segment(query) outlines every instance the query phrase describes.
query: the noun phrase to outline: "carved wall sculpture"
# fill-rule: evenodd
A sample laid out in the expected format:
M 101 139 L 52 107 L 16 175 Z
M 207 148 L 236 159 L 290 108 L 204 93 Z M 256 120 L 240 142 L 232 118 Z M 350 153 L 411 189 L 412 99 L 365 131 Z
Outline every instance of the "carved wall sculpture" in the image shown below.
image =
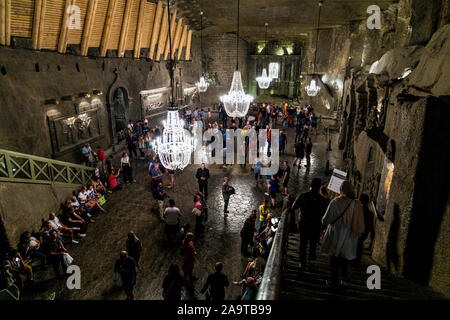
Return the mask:
M 102 137 L 98 115 L 99 108 L 103 105 L 99 99 L 94 99 L 89 102 L 84 101 L 75 105 L 74 112 L 62 116 L 59 112 L 49 112 L 47 116 L 50 134 L 53 156 L 56 158 L 61 155 L 79 148 L 86 143 L 89 143 Z

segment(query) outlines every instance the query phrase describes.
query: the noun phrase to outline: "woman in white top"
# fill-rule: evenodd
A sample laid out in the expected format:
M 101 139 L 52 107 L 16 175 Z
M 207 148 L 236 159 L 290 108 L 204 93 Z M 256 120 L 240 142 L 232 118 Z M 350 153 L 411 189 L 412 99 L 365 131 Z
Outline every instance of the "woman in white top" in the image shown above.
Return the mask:
M 120 168 L 124 173 L 124 181 L 125 183 L 130 182 L 135 182 L 137 181 L 133 179 L 132 175 L 132 171 L 131 164 L 128 154 L 125 152 L 122 157 L 120 161 Z
M 78 195 L 79 202 L 83 205 L 83 204 L 89 208 L 91 208 L 95 207 L 101 211 L 103 212 L 107 212 L 99 205 L 98 200 L 93 197 L 88 192 L 85 186 L 83 186 L 83 187 Z
M 139 139 L 138 144 L 138 148 L 140 152 L 141 157 L 142 161 L 144 159 L 146 150 L 145 145 L 145 141 L 143 136 L 140 136 Z
M 328 284 L 331 288 L 340 284 L 338 282 L 339 272 L 342 276 L 342 285 L 350 281 L 348 275 L 348 261 L 356 259 L 358 240 L 365 228 L 363 210 L 360 201 L 356 199 L 353 187 L 348 181 L 344 181 L 341 186 L 341 196 L 331 201 L 325 214 L 322 219 L 322 224 L 328 225 L 327 229 L 325 233 L 321 251 L 330 255 L 330 262 L 331 280 Z

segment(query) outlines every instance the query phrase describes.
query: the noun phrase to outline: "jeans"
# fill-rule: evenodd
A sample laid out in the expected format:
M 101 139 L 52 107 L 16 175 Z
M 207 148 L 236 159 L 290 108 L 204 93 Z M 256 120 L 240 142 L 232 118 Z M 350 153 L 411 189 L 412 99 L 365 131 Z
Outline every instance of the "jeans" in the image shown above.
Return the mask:
M 90 162 L 89 157 L 85 157 L 85 165 L 90 167 L 92 163 Z
M 47 257 L 42 248 L 39 247 L 39 248 L 32 250 L 29 252 L 30 256 L 32 259 L 37 258 L 41 259 L 43 265 L 47 264 L 46 263 Z
M 224 212 L 225 214 L 228 210 L 229 198 L 224 198 Z

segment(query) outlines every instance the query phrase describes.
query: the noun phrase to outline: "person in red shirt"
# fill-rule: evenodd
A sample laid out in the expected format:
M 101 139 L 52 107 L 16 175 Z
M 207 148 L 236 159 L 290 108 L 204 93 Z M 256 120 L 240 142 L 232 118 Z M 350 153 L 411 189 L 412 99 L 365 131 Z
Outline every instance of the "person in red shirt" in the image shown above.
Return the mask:
M 122 185 L 117 182 L 117 180 L 116 180 L 120 173 L 120 168 L 117 173 L 117 175 L 114 169 L 109 176 L 108 181 L 109 188 L 113 191 L 117 191 L 122 189 Z
M 203 230 L 203 226 L 202 222 L 204 213 L 204 209 L 202 204 L 201 201 L 201 197 L 198 195 L 197 194 L 194 198 L 194 207 L 193 211 L 195 216 L 196 221 L 195 230 L 196 235 L 200 234 Z
M 186 282 L 186 286 L 189 291 L 193 294 L 194 290 L 192 281 L 199 279 L 193 276 L 193 272 L 195 261 L 195 257 L 197 254 L 193 243 L 194 233 L 188 232 L 182 244 L 183 248 L 183 259 L 184 265 L 183 263 L 184 278 Z

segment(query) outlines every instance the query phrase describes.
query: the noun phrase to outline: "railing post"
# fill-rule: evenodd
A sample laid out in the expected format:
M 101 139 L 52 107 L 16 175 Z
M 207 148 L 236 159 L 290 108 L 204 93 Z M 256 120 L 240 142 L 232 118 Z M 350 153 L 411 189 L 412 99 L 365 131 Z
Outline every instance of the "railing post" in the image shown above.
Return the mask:
M 29 159 L 30 171 L 31 176 L 31 180 L 34 181 L 36 180 L 35 165 L 35 163 L 33 159 Z

